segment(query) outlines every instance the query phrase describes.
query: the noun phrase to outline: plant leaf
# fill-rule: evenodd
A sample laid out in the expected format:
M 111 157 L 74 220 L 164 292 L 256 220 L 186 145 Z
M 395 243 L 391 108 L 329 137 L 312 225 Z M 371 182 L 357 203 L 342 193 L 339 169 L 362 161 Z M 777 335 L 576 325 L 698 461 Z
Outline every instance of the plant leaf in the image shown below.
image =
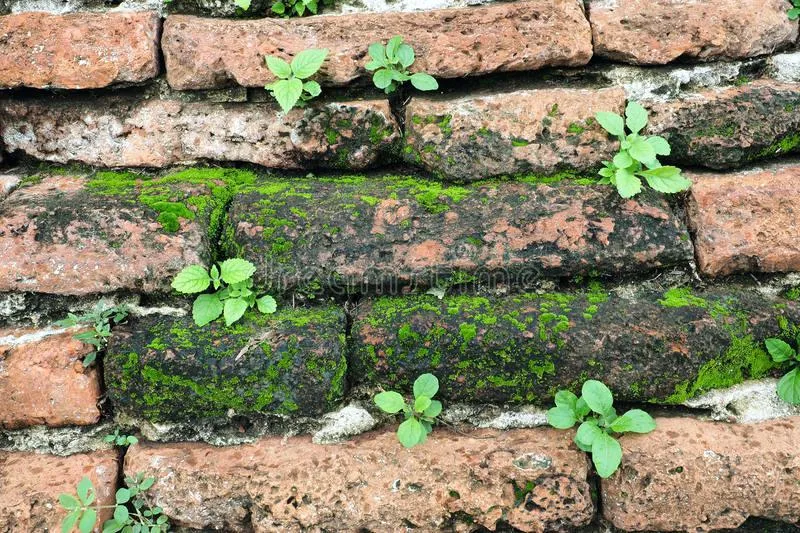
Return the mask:
M 592 458 L 596 471 L 601 478 L 608 478 L 615 472 L 621 463 L 622 453 L 621 447 L 617 440 L 602 432 L 594 439 L 592 446 Z
M 556 393 L 555 398 L 555 405 L 558 407 L 566 407 L 570 409 L 575 413 L 578 398 L 575 394 L 570 391 L 566 390 L 561 390 Z
M 59 503 L 64 509 L 72 511 L 80 507 L 78 500 L 73 496 L 65 493 L 59 495 L 58 498 Z
M 633 165 L 634 161 L 630 156 L 627 151 L 623 150 L 616 154 L 613 159 L 613 163 L 616 167 L 626 169 L 632 165 Z
M 195 324 L 201 327 L 206 325 L 212 322 L 221 316 L 223 312 L 223 305 L 216 294 L 204 294 L 198 296 L 194 302 L 192 313 Z
M 175 278 L 172 282 L 171 286 L 180 293 L 187 294 L 194 294 L 204 292 L 210 285 L 211 279 L 207 271 L 204 267 L 197 265 L 193 265 L 184 268 Z
M 311 76 L 319 70 L 327 56 L 329 51 L 326 49 L 308 49 L 301 52 L 296 55 L 291 62 L 291 68 L 294 76 L 302 80 Z
M 274 75 L 280 79 L 289 79 L 292 75 L 292 69 L 289 63 L 282 59 L 275 56 L 265 56 L 266 62 L 268 68 Z
M 385 89 L 392 83 L 393 79 L 393 75 L 391 70 L 387 68 L 381 68 L 373 73 L 373 82 L 376 87 L 380 89 Z
M 73 511 L 66 515 L 62 521 L 61 526 L 61 533 L 72 533 L 74 527 L 76 523 L 81 516 L 82 513 L 80 509 L 78 509 Z
M 426 432 L 420 422 L 415 418 L 409 418 L 402 423 L 398 428 L 397 433 L 398 439 L 403 446 L 407 448 L 410 448 L 420 443 Z
M 648 119 L 648 113 L 639 103 L 632 101 L 628 103 L 626 110 L 626 123 L 630 131 L 634 133 L 638 133 L 647 125 Z
M 657 191 L 664 193 L 677 193 L 688 189 L 692 184 L 692 182 L 680 174 L 681 170 L 673 166 L 663 166 L 641 171 L 638 174 L 644 177 L 652 188 Z
M 316 97 L 320 95 L 322 91 L 320 84 L 315 81 L 312 80 L 304 82 L 303 87 L 305 92 L 312 98 Z
M 431 398 L 424 396 L 416 396 L 414 404 L 414 410 L 418 413 L 422 413 L 430 406 L 432 402 Z
M 800 367 L 793 369 L 793 370 L 782 377 L 778 384 L 777 389 L 779 397 L 783 400 L 791 404 L 800 404 Z
M 423 416 L 430 418 L 435 418 L 441 413 L 442 409 L 442 405 L 440 401 L 436 400 L 431 400 L 430 405 L 423 412 Z
M 670 155 L 671 151 L 671 147 L 666 139 L 660 136 L 651 136 L 646 138 L 646 142 L 652 146 L 656 154 L 666 156 Z
M 115 496 L 115 500 L 117 504 L 123 504 L 127 503 L 130 499 L 130 490 L 126 488 L 121 488 L 117 490 Z
M 773 361 L 778 362 L 784 362 L 795 358 L 795 351 L 790 345 L 781 339 L 774 338 L 770 338 L 765 341 L 767 350 L 772 357 Z
M 91 533 L 96 523 L 96 511 L 91 508 L 87 508 L 83 513 L 78 524 L 78 528 L 81 533 Z
M 251 3 L 251 0 L 234 0 L 234 3 L 243 10 L 247 11 L 250 7 Z
M 582 445 L 582 449 L 586 451 L 586 447 L 591 450 L 594 441 L 598 435 L 604 433 L 598 426 L 596 421 L 591 420 L 582 423 L 576 432 L 575 439 L 576 444 Z
M 249 261 L 239 258 L 226 259 L 221 264 L 221 276 L 222 280 L 229 284 L 234 284 L 243 282 L 249 279 L 256 271 L 256 267 Z
M 386 46 L 386 56 L 390 62 L 394 63 L 397 58 L 397 54 L 398 50 L 403 42 L 402 36 L 393 36 L 388 42 Z
M 256 300 L 257 307 L 260 312 L 264 314 L 271 314 L 276 312 L 277 308 L 277 302 L 271 295 L 266 295 Z
M 385 412 L 392 414 L 400 412 L 406 405 L 403 397 L 398 393 L 394 391 L 387 391 L 377 394 L 374 398 L 374 402 L 379 408 Z
M 90 492 L 93 488 L 92 482 L 88 477 L 84 476 L 80 481 L 77 486 L 77 494 L 81 502 L 85 504 L 88 503 L 89 496 Z
M 643 138 L 639 137 L 631 141 L 631 145 L 628 151 L 629 155 L 638 161 L 643 162 L 649 162 L 656 158 L 655 148 Z
M 595 117 L 599 124 L 609 133 L 616 136 L 621 137 L 625 137 L 625 127 L 623 118 L 619 114 L 608 112 L 597 112 Z
M 119 523 L 123 523 L 127 522 L 129 517 L 129 513 L 127 509 L 124 505 L 116 505 L 113 515 L 115 520 Z
M 280 80 L 271 86 L 272 92 L 274 97 L 284 112 L 289 112 L 296 104 L 302 95 L 303 83 L 300 79 L 294 78 L 287 80 Z
M 438 81 L 427 73 L 416 73 L 411 75 L 410 80 L 412 86 L 421 91 L 428 91 L 437 90 L 439 87 Z
M 224 317 L 226 325 L 229 326 L 241 319 L 244 314 L 247 310 L 249 306 L 245 300 L 241 298 L 231 298 L 224 301 Z
M 626 198 L 631 198 L 642 191 L 642 181 L 627 169 L 617 169 L 614 177 L 617 189 L 621 197 Z
M 656 428 L 656 424 L 654 420 L 649 414 L 642 410 L 634 409 L 629 411 L 617 418 L 610 424 L 610 428 L 617 433 L 631 432 L 638 433 L 648 433 L 652 431 Z
M 413 49 L 410 45 L 403 43 L 398 47 L 396 54 L 396 58 L 404 68 L 410 67 L 415 61 L 415 54 Z
M 429 398 L 433 398 L 439 390 L 439 381 L 434 375 L 427 373 L 419 376 L 415 381 L 413 387 L 413 392 L 415 397 L 425 396 Z
M 369 56 L 372 58 L 373 62 L 380 66 L 386 67 L 387 65 L 385 50 L 383 44 L 378 42 L 379 43 L 373 43 L 369 46 L 368 51 Z M 373 68 L 368 70 L 374 70 Z
M 590 408 L 594 412 L 602 415 L 608 413 L 611 409 L 613 405 L 613 395 L 606 385 L 599 381 L 595 380 L 587 380 L 582 387 L 582 397 Z
M 547 411 L 547 420 L 550 425 L 558 429 L 568 429 L 573 427 L 577 421 L 574 411 L 568 407 L 554 407 Z

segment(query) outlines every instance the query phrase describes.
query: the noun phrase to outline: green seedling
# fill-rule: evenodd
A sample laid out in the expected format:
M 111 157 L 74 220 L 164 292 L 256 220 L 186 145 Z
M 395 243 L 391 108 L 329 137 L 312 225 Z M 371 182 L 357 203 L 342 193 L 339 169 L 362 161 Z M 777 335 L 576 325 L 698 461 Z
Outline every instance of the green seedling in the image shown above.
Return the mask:
M 415 53 L 412 47 L 404 42 L 402 36 L 396 36 L 391 38 L 385 46 L 379 42 L 370 45 L 368 51 L 371 60 L 366 64 L 365 68 L 370 71 L 374 71 L 373 82 L 377 88 L 382 89 L 388 94 L 395 92 L 399 86 L 408 81 L 417 89 L 423 91 L 431 91 L 439 88 L 438 81 L 428 74 L 420 72 L 411 74 L 408 70 L 415 61 Z
M 91 325 L 93 329 L 73 335 L 75 339 L 92 346 L 96 349 L 84 357 L 83 362 L 85 368 L 94 363 L 99 352 L 105 348 L 111 335 L 111 324 L 120 324 L 128 317 L 128 310 L 126 306 L 122 305 L 107 307 L 101 302 L 95 305 L 91 311 L 80 315 L 69 313 L 67 318 L 57 322 L 60 327 L 73 327 L 79 325 Z
M 800 404 L 800 352 L 796 350 L 783 340 L 776 338 L 770 338 L 765 341 L 766 347 L 773 360 L 779 363 L 792 361 L 795 366 L 792 370 L 783 376 L 778 383 L 777 390 L 778 396 L 784 401 L 791 404 Z M 800 333 L 795 340 L 798 347 L 800 347 Z
M 398 440 L 405 448 L 411 448 L 426 441 L 436 419 L 442 410 L 442 403 L 432 399 L 438 391 L 439 387 L 438 379 L 431 374 L 423 374 L 416 379 L 413 385 L 414 401 L 409 403 L 401 394 L 394 391 L 381 392 L 374 397 L 375 404 L 383 411 L 392 414 L 403 412 L 405 419 L 398 428 L 397 433 Z
M 265 87 L 274 97 L 284 112 L 288 112 L 295 107 L 302 107 L 307 102 L 321 94 L 321 87 L 318 82 L 308 79 L 320 69 L 328 53 L 328 49 L 309 49 L 298 53 L 289 64 L 284 60 L 275 56 L 264 56 L 268 69 L 279 79 Z

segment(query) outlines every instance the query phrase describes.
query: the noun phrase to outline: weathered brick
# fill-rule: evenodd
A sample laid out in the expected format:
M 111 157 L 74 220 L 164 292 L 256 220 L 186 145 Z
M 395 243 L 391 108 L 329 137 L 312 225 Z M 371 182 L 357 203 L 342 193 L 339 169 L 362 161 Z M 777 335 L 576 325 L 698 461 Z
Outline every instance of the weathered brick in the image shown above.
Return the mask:
M 90 346 L 71 337 L 77 332 L 51 327 L 40 330 L 22 329 L 0 329 L 0 428 L 15 429 L 38 425 L 57 426 L 94 424 L 100 419 L 100 412 L 97 404 L 101 394 L 99 376 L 96 365 L 84 369 L 81 359 L 94 349 Z
M 694 183 L 690 193 L 688 210 L 690 223 L 695 236 L 695 244 L 698 266 L 703 273 L 712 276 L 728 275 L 737 272 L 783 272 L 800 271 L 800 224 L 800 164 L 791 163 L 773 165 L 765 168 L 727 174 L 694 172 L 689 174 Z
M 399 139 L 399 129 L 386 100 L 319 103 L 283 114 L 275 104 L 188 102 L 176 100 L 139 100 L 123 97 L 106 96 L 85 100 L 70 98 L 38 98 L 14 99 L 0 102 L 0 130 L 8 152 L 21 152 L 37 159 L 61 163 L 79 162 L 102 167 L 162 167 L 205 160 L 248 162 L 275 168 L 295 169 L 320 167 L 329 168 L 364 168 L 375 164 L 394 150 Z
M 536 182 L 494 183 L 450 188 L 435 182 L 400 176 L 356 176 L 343 179 L 265 179 L 241 190 L 230 206 L 225 244 L 227 255 L 244 257 L 258 265 L 256 279 L 261 285 L 282 291 L 313 292 L 403 292 L 412 288 L 473 281 L 526 287 L 541 277 L 568 277 L 592 272 L 601 274 L 640 273 L 649 269 L 690 263 L 692 256 L 687 230 L 663 197 L 646 193 L 633 200 L 622 200 L 607 187 L 582 185 L 568 180 L 544 185 Z
M 605 89 L 539 89 L 452 98 L 413 98 L 406 111 L 407 144 L 405 150 L 406 159 L 444 178 L 457 181 L 473 181 L 492 177 L 522 174 L 553 174 L 561 170 L 589 170 L 612 158 L 619 146 L 593 119 L 597 111 L 623 112 L 626 100 L 625 93 L 621 88 Z
M 599 379 L 610 386 L 619 400 L 678 404 L 706 390 L 729 387 L 750 377 L 766 376 L 776 368 L 762 346 L 764 339 L 781 333 L 778 317 L 793 324 L 800 324 L 800 303 L 764 295 L 754 290 L 729 287 L 694 295 L 690 288 L 669 290 L 663 293 L 646 290 L 608 294 L 598 285 L 586 291 L 515 295 L 502 297 L 448 296 L 441 300 L 432 296 L 386 297 L 360 303 L 352 328 L 350 371 L 355 385 L 364 384 L 396 390 L 410 390 L 412 381 L 421 373 L 432 372 L 441 381 L 441 395 L 444 400 L 499 404 L 510 402 L 548 405 L 557 389 L 568 388 L 577 391 L 587 378 Z
M 66 295 L 85 295 L 125 290 L 145 292 L 169 291 L 170 280 L 187 264 L 204 263 L 210 257 L 209 236 L 212 217 L 223 207 L 224 199 L 218 195 L 221 188 L 212 183 L 183 181 L 178 177 L 151 178 L 143 175 L 99 172 L 88 178 L 67 175 L 33 176 L 0 204 L 0 255 L 3 259 L 3 267 L 0 271 L 0 292 L 20 291 Z
M 154 499 L 177 522 L 192 528 L 217 527 L 229 531 L 380 531 L 401 531 L 412 525 L 422 531 L 453 530 L 451 524 L 460 520 L 494 529 L 500 520 L 524 532 L 552 531 L 589 524 L 594 510 L 587 479 L 588 465 L 586 456 L 574 447 L 567 433 L 546 429 L 509 431 L 501 433 L 462 435 L 436 428 L 426 443 L 407 452 L 397 441 L 393 431 L 361 435 L 352 441 L 335 445 L 312 445 L 310 437 L 267 438 L 250 445 L 220 448 L 197 444 L 142 445 L 130 449 L 125 460 L 126 472 L 143 471 L 160 479 L 153 487 Z
M 39 12 L 29 12 L 0 16 L 0 88 L 20 87 L 80 89 L 105 87 L 114 83 L 146 81 L 158 75 L 160 66 L 158 41 L 161 23 L 158 13 L 154 11 L 136 12 L 91 13 L 87 12 L 56 15 Z
M 105 359 L 105 381 L 109 397 L 116 411 L 135 418 L 156 422 L 179 421 L 224 420 L 233 415 L 255 417 L 278 414 L 317 415 L 332 409 L 344 394 L 347 363 L 344 344 L 345 314 L 335 306 L 315 309 L 287 309 L 270 316 L 250 314 L 241 322 L 226 328 L 221 320 L 200 328 L 189 318 L 174 318 L 154 315 L 133 320 L 113 331 Z
M 739 527 L 749 516 L 766 518 L 793 523 L 800 522 L 800 455 L 796 446 L 800 435 L 800 418 L 795 417 L 749 425 L 716 423 L 686 418 L 656 418 L 657 430 L 647 435 L 625 435 L 620 440 L 623 450 L 622 466 L 617 474 L 602 483 L 603 515 L 617 527 L 627 531 L 653 530 L 662 531 L 706 531 Z
M 344 85 L 371 74 L 364 69 L 369 45 L 399 34 L 414 47 L 417 59 L 412 70 L 426 72 L 438 78 L 456 78 L 500 72 L 533 70 L 548 66 L 578 66 L 588 63 L 592 55 L 591 34 L 580 0 L 531 0 L 497 5 L 415 12 L 368 13 L 288 19 L 226 20 L 174 15 L 166 19 L 162 42 L 169 84 L 175 89 L 198 89 L 218 87 L 232 83 L 259 88 L 275 80 L 262 59 L 263 55 L 277 55 L 288 59 L 307 48 L 328 48 L 331 52 L 318 78 L 324 85 Z
M 750 161 L 780 156 L 796 150 L 800 144 L 800 84 L 778 82 L 770 80 L 761 80 L 725 89 L 709 89 L 674 100 L 662 102 L 643 102 L 651 112 L 647 133 L 662 135 L 668 139 L 672 147 L 671 160 L 680 163 L 720 169 L 740 166 Z
M 98 504 L 113 506 L 118 474 L 120 469 L 118 454 L 115 450 L 99 451 L 65 457 L 25 452 L 9 452 L 0 450 L 0 531 L 19 532 L 61 531 L 60 523 L 66 514 L 57 502 L 60 493 L 75 494 L 76 486 L 83 476 L 89 476 L 96 490 Z M 95 531 L 100 532 L 102 522 L 112 517 L 113 508 L 101 510 Z
M 673 0 L 589 0 L 587 6 L 593 34 L 594 52 L 601 57 L 638 64 L 664 64 L 684 58 L 704 60 L 745 58 L 771 53 L 794 44 L 798 36 L 798 22 L 789 20 L 787 12 L 790 7 L 785 0 L 694 0 L 690 2 L 677 2 Z
M 4 198 L 16 188 L 21 180 L 21 176 L 17 172 L 12 171 L 0 174 L 0 201 Z M 0 151 L 0 164 L 2 161 L 2 154 Z M 0 150 L 3 148 L 0 144 Z

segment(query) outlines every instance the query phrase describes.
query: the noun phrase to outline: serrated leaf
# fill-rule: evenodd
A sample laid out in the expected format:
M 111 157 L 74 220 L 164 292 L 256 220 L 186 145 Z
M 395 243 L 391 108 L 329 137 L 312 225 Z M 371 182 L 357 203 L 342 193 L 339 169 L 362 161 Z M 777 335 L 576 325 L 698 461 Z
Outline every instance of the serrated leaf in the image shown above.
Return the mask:
M 201 327 L 207 325 L 220 317 L 223 312 L 223 305 L 216 294 L 203 294 L 196 298 L 193 305 L 192 314 L 195 324 Z
M 235 5 L 239 7 L 243 10 L 245 11 L 249 10 L 251 4 L 251 0 L 234 0 Z
M 437 90 L 439 87 L 438 81 L 427 73 L 416 73 L 411 75 L 410 80 L 413 87 L 421 91 L 428 91 Z
M 610 477 L 618 468 L 621 462 L 622 456 L 622 450 L 618 441 L 605 433 L 600 433 L 594 440 L 592 446 L 592 460 L 599 476 L 604 479 Z
M 311 76 L 317 72 L 321 67 L 329 52 L 327 49 L 308 49 L 297 54 L 293 59 L 291 63 L 291 68 L 294 76 L 302 80 Z
M 430 406 L 432 401 L 430 397 L 424 396 L 416 396 L 414 404 L 414 410 L 418 413 L 422 413 Z
M 415 381 L 413 385 L 413 392 L 415 397 L 426 396 L 424 397 L 433 398 L 439 390 L 439 381 L 434 375 L 427 373 L 419 376 Z
M 207 271 L 204 267 L 197 265 L 193 265 L 184 268 L 175 278 L 172 282 L 171 286 L 180 293 L 187 294 L 193 294 L 200 293 L 208 289 L 211 283 L 211 279 Z
M 621 168 L 626 169 L 632 165 L 633 165 L 634 161 L 626 151 L 622 151 L 615 155 L 613 159 L 613 163 L 617 168 Z
M 582 397 L 591 410 L 601 415 L 609 412 L 613 405 L 613 395 L 607 386 L 601 382 L 596 380 L 587 380 L 582 387 Z
M 575 438 L 576 444 L 579 444 L 584 451 L 591 451 L 593 443 L 597 436 L 603 433 L 594 420 L 584 422 L 580 425 L 576 433 Z
M 765 341 L 767 350 L 772 357 L 773 361 L 778 362 L 784 362 L 792 359 L 796 356 L 795 351 L 790 345 L 781 339 L 774 338 L 770 338 Z
M 643 138 L 639 137 L 632 141 L 629 149 L 628 150 L 629 155 L 636 160 L 642 162 L 649 162 L 656 158 L 654 147 Z
M 648 433 L 652 431 L 656 428 L 656 424 L 653 418 L 647 412 L 637 409 L 633 409 L 612 421 L 609 428 L 618 433 L 630 432 L 639 433 Z
M 244 282 L 250 278 L 255 273 L 256 269 L 255 265 L 248 261 L 240 258 L 233 258 L 223 261 L 220 265 L 221 280 L 229 284 L 235 284 Z
M 779 382 L 777 388 L 778 394 L 781 399 L 791 404 L 800 404 L 800 367 L 793 370 L 782 377 Z
M 652 146 L 656 154 L 666 156 L 670 155 L 671 151 L 671 147 L 666 139 L 660 136 L 651 136 L 646 138 L 646 142 Z
M 626 110 L 626 123 L 630 131 L 634 133 L 638 133 L 647 125 L 648 119 L 648 113 L 639 103 L 632 101 L 628 103 Z
M 621 137 L 625 137 L 625 127 L 624 120 L 619 114 L 608 112 L 597 112 L 595 117 L 599 124 L 609 133 L 616 136 Z
M 266 62 L 268 68 L 274 75 L 280 79 L 289 79 L 292 75 L 292 69 L 289 63 L 282 59 L 274 56 L 265 56 Z
M 387 391 L 377 394 L 374 398 L 375 403 L 382 411 L 392 414 L 398 413 L 403 410 L 406 405 L 403 397 L 398 393 L 394 391 Z
M 322 91 L 320 84 L 315 81 L 312 80 L 304 82 L 303 87 L 305 92 L 312 98 L 316 97 L 320 95 Z
M 385 89 L 391 84 L 393 80 L 393 76 L 392 71 L 386 68 L 382 68 L 373 73 L 373 82 L 376 87 L 380 89 Z
M 567 407 L 554 407 L 547 411 L 547 420 L 550 425 L 558 429 L 568 429 L 573 427 L 577 421 L 577 419 L 573 410 Z
M 257 307 L 260 312 L 264 314 L 271 314 L 276 312 L 277 308 L 277 302 L 271 295 L 266 295 L 256 300 Z
M 299 79 L 294 78 L 287 80 L 280 80 L 271 86 L 272 92 L 274 97 L 284 112 L 289 112 L 296 105 L 302 94 L 303 86 L 303 82 Z
M 240 298 L 233 298 L 225 300 L 223 313 L 226 325 L 229 326 L 241 319 L 244 314 L 247 310 L 249 306 L 245 300 Z
M 97 516 L 95 509 L 89 508 L 84 511 L 78 523 L 78 528 L 81 533 L 91 533 L 94 528 L 96 521 Z
M 642 191 L 642 187 L 641 180 L 628 170 L 626 169 L 617 169 L 614 176 L 615 183 L 620 196 L 624 198 L 631 198 Z
M 442 405 L 440 401 L 436 400 L 431 400 L 430 405 L 424 410 L 423 415 L 429 418 L 435 418 L 441 413 L 442 409 Z
M 410 418 L 399 425 L 397 433 L 398 439 L 403 446 L 407 448 L 410 448 L 420 443 L 426 434 L 425 430 L 419 421 L 415 418 Z
M 640 171 L 639 175 L 643 176 L 654 190 L 664 193 L 672 194 L 686 190 L 691 187 L 692 182 L 681 175 L 680 171 L 677 167 L 669 166 L 661 166 L 661 167 Z

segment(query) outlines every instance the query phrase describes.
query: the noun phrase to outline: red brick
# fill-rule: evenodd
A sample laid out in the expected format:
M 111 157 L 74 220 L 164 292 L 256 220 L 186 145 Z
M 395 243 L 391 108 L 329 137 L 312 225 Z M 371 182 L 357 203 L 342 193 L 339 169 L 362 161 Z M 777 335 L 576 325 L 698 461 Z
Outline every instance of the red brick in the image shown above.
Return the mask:
M 199 444 L 138 445 L 128 451 L 125 461 L 126 473 L 144 472 L 159 479 L 153 487 L 154 499 L 176 523 L 192 528 L 214 527 L 228 531 L 250 531 L 251 523 L 256 532 L 315 530 L 342 531 L 404 531 L 409 522 L 423 531 L 436 531 L 459 513 L 465 513 L 477 524 L 493 529 L 499 519 L 524 532 L 539 532 L 584 525 L 592 519 L 593 505 L 587 480 L 588 466 L 587 456 L 575 448 L 568 433 L 544 429 L 461 435 L 436 428 L 427 443 L 408 451 L 398 443 L 394 432 L 367 433 L 350 442 L 334 445 L 312 445 L 310 437 L 267 438 L 250 445 L 222 448 Z
M 0 16 L 0 87 L 10 88 L 23 86 L 39 88 L 58 88 L 75 89 L 98 88 L 121 82 L 141 82 L 158 76 L 160 66 L 158 41 L 161 23 L 158 14 L 153 11 L 137 12 L 50 14 L 39 12 L 30 12 Z
M 592 28 L 595 53 L 601 57 L 638 64 L 664 64 L 680 59 L 696 59 L 703 60 L 744 58 L 767 54 L 791 45 L 798 38 L 798 23 L 788 20 L 787 11 L 791 6 L 784 0 L 694 0 L 690 2 L 677 2 L 673 0 L 589 0 L 588 13 Z
M 15 429 L 38 425 L 57 426 L 94 424 L 100 419 L 100 413 L 97 403 L 101 394 L 99 376 L 96 364 L 86 369 L 82 363 L 82 358 L 92 351 L 92 347 L 71 337 L 75 332 L 54 328 L 40 330 L 24 329 L 0 329 L 0 428 Z
M 64 457 L 26 452 L 14 452 L 0 451 L 0 531 L 11 532 L 21 532 L 60 531 L 60 523 L 66 513 L 57 502 L 60 493 L 75 494 L 77 484 L 85 475 L 90 478 L 97 493 L 97 502 L 101 505 L 113 505 L 120 465 L 116 450 L 107 450 Z M 112 509 L 106 509 L 99 513 L 95 531 L 100 531 L 102 522 L 111 517 Z
M 800 173 L 800 164 L 777 164 L 762 169 L 726 174 L 696 172 L 688 174 L 694 183 L 690 193 L 688 211 L 690 224 L 695 236 L 695 247 L 698 265 L 703 273 L 712 276 L 728 275 L 737 272 L 785 272 L 800 271 Z
M 795 417 L 749 425 L 717 423 L 687 418 L 658 418 L 656 431 L 645 435 L 626 435 L 621 438 L 623 456 L 621 468 L 614 476 L 602 482 L 603 513 L 615 526 L 626 531 L 703 531 L 738 528 L 749 516 L 793 523 L 800 521 L 800 452 L 796 444 L 800 438 L 800 417 Z
M 263 60 L 263 55 L 278 55 L 288 58 L 307 48 L 329 48 L 331 52 L 318 79 L 325 85 L 344 85 L 370 74 L 364 69 L 369 44 L 400 34 L 415 48 L 417 61 L 411 70 L 427 72 L 437 78 L 456 78 L 500 72 L 535 70 L 548 66 L 579 66 L 588 63 L 592 56 L 591 34 L 580 0 L 528 0 L 480 7 L 412 12 L 368 13 L 288 19 L 230 20 L 174 15 L 166 19 L 162 42 L 169 84 L 175 89 L 200 89 L 218 87 L 232 83 L 259 88 L 274 80 Z

